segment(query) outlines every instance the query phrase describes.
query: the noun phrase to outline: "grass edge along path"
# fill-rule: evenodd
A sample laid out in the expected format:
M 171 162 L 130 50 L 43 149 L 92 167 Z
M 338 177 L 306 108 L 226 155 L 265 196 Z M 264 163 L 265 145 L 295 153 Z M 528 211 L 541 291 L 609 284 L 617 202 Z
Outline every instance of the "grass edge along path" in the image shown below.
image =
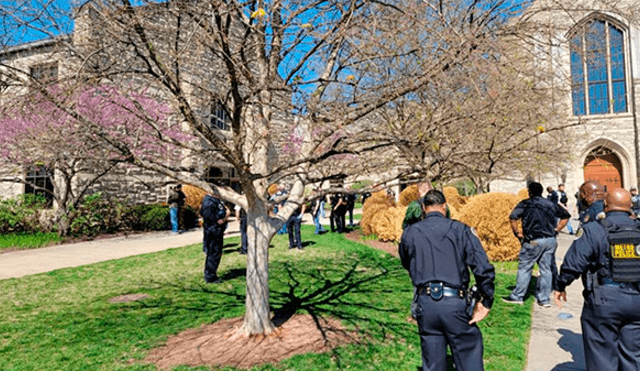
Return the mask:
M 141 362 L 149 350 L 163 344 L 169 336 L 226 318 L 243 316 L 245 292 L 245 257 L 237 253 L 238 237 L 227 239 L 219 273 L 226 279 L 222 285 L 205 285 L 202 279 L 203 255 L 200 244 L 159 252 L 19 278 L 0 281 L 0 364 L 2 371 L 53 370 L 156 370 L 156 366 Z M 287 250 L 287 235 L 275 236 L 270 251 L 270 281 L 271 305 L 274 310 L 292 310 L 298 313 L 337 318 L 349 329 L 357 330 L 364 339 L 361 343 L 342 346 L 328 353 L 298 355 L 274 365 L 255 366 L 252 370 L 413 370 L 420 365 L 420 347 L 416 324 L 408 321 L 412 290 L 409 278 L 397 258 L 362 244 L 349 241 L 337 234 L 313 235 L 313 226 L 303 226 L 302 238 L 307 247 L 303 251 Z M 484 337 L 486 370 L 522 370 L 526 362 L 526 351 L 530 333 L 532 298 L 522 306 L 509 306 L 497 300 L 488 318 L 480 324 Z M 506 296 L 515 282 L 515 263 L 498 263 L 495 268 L 498 272 L 496 298 Z M 109 298 L 127 294 L 147 294 L 148 299 L 127 303 L 110 303 Z M 179 366 L 176 370 L 206 370 L 211 368 Z M 217 370 L 236 370 L 229 366 Z
M 53 245 L 62 241 L 62 238 L 56 233 L 51 232 L 49 233 L 9 233 L 0 235 L 0 252 L 36 248 Z

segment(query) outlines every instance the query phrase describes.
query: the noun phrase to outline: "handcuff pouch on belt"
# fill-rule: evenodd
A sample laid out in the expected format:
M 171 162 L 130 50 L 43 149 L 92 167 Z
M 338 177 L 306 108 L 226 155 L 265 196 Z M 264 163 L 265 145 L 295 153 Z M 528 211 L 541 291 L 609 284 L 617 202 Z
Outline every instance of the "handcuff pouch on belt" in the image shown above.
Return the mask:
M 429 282 L 426 286 L 426 292 L 432 299 L 436 301 L 441 300 L 444 295 L 444 291 L 443 293 L 444 286 L 442 282 Z

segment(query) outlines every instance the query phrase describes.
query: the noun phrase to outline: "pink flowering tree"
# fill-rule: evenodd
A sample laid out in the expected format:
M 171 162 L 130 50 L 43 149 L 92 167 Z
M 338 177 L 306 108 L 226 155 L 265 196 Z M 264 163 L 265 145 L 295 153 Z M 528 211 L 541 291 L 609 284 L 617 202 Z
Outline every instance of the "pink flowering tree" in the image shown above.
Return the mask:
M 72 219 L 72 211 L 104 176 L 110 175 L 116 166 L 126 163 L 133 155 L 142 159 L 151 154 L 170 158 L 169 147 L 148 139 L 151 131 L 145 122 L 152 122 L 162 135 L 178 140 L 185 140 L 185 133 L 168 125 L 169 110 L 155 100 L 139 93 L 127 97 L 112 86 L 105 86 L 77 89 L 71 97 L 66 96 L 61 86 L 48 87 L 44 94 L 39 93 L 20 97 L 3 105 L 0 118 L 0 181 L 7 183 L 22 183 L 41 193 L 46 193 L 53 201 L 59 235 L 67 235 Z M 46 170 L 52 177 L 52 189 L 48 189 L 24 176 L 27 171 Z

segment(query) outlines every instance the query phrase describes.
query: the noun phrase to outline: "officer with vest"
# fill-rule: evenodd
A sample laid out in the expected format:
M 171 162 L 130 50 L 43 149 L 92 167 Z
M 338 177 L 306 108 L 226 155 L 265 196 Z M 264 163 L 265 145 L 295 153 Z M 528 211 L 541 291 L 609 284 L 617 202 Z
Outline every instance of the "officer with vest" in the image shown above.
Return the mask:
M 605 194 L 604 187 L 598 182 L 594 180 L 589 180 L 582 184 L 579 189 L 579 201 L 585 208 L 579 215 L 580 224 L 581 226 L 586 223 L 597 220 L 599 215 L 604 211 L 604 201 L 603 201 Z
M 619 187 L 607 193 L 604 201 L 606 217 L 598 222 L 585 224 L 581 235 L 573 242 L 566 255 L 556 282 L 555 303 L 561 308 L 561 300 L 566 301 L 565 288 L 582 274 L 585 285 L 583 295 L 585 300 L 581 317 L 586 364 L 589 371 L 623 371 L 640 370 L 640 221 L 630 218 L 631 208 L 631 194 L 627 191 Z
M 425 216 L 424 220 L 411 225 L 404 230 L 399 247 L 399 254 L 404 268 L 408 271 L 415 289 L 414 302 L 411 309 L 417 321 L 421 342 L 423 370 L 447 370 L 446 349 L 450 345 L 456 370 L 469 371 L 483 370 L 483 346 L 481 333 L 476 324 L 487 316 L 493 303 L 495 272 L 479 240 L 468 226 L 460 222 L 446 218 L 446 201 L 443 193 L 437 190 L 429 190 L 422 200 Z M 470 280 L 469 268 L 473 272 L 480 297 L 475 305 L 467 307 L 467 290 Z

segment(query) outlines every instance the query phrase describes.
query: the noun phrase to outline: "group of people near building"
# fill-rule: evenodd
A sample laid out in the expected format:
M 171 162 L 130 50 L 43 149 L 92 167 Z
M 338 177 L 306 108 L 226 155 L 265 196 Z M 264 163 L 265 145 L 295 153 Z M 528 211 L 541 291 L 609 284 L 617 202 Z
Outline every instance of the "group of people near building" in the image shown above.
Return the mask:
M 223 245 L 223 238 L 232 208 L 239 223 L 241 242 L 239 253 L 245 255 L 248 251 L 247 222 L 247 212 L 240 206 L 226 205 L 224 201 L 208 193 L 203 199 L 199 213 L 202 218 L 203 228 L 203 251 L 206 255 L 204 274 L 204 278 L 207 283 L 221 283 L 222 279 L 217 276 L 217 270 L 221 260 Z M 347 230 L 346 223 L 346 214 L 349 213 L 349 226 L 353 228 L 353 211 L 356 198 L 355 194 L 339 193 L 324 197 L 315 197 L 310 206 L 310 211 L 316 228 L 315 233 L 319 234 L 327 232 L 320 222 L 320 217 L 325 217 L 325 204 L 328 196 L 331 207 L 330 212 L 330 219 L 331 231 L 341 233 Z M 299 205 L 283 224 L 278 233 L 287 233 L 289 238 L 289 249 L 304 250 L 300 229 L 303 216 L 309 207 L 304 203 Z M 170 189 L 168 197 L 172 233 L 180 233 L 184 231 L 184 224 L 181 217 L 186 198 L 181 185 L 179 184 Z M 275 205 L 273 212 L 274 216 L 288 202 L 287 197 L 288 192 L 284 186 L 280 186 L 271 198 Z M 314 189 L 315 194 L 321 190 Z
M 516 286 L 508 297 L 502 299 L 509 304 L 523 304 L 529 285 L 534 264 L 539 265 L 539 274 L 534 295 L 539 305 L 550 308 L 552 297 L 559 308 L 567 299 L 565 288 L 578 278 L 582 276 L 584 303 L 581 320 L 587 369 L 591 371 L 610 370 L 623 371 L 640 370 L 640 259 L 640 222 L 635 218 L 631 193 L 620 187 L 605 193 L 604 187 L 595 181 L 588 181 L 580 186 L 579 201 L 583 208 L 579 216 L 580 228 L 558 271 L 555 261 L 558 234 L 567 224 L 571 216 L 560 194 L 557 199 L 543 197 L 543 186 L 535 181 L 528 184 L 528 198 L 520 202 L 509 215 L 511 228 L 521 244 L 518 262 Z M 441 191 L 430 189 L 430 184 L 420 184 L 419 189 L 421 199 L 407 208 L 402 238 L 398 250 L 404 268 L 408 271 L 414 286 L 412 314 L 417 321 L 421 341 L 423 370 L 448 370 L 446 350 L 449 345 L 457 370 L 484 370 L 482 336 L 476 324 L 487 316 L 493 304 L 495 272 L 473 229 L 462 223 L 448 218 L 446 200 Z M 475 289 L 470 289 L 470 272 L 475 278 Z

